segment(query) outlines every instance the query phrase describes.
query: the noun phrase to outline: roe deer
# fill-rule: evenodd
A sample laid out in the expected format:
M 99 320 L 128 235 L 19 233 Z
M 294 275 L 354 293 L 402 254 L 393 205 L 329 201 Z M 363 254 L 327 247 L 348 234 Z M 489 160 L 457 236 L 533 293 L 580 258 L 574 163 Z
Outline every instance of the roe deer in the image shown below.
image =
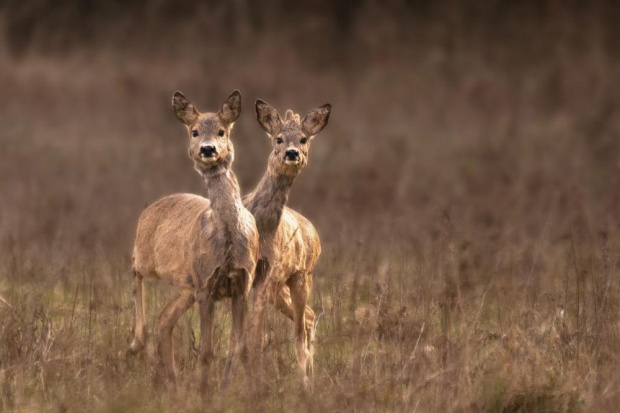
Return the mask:
M 242 339 L 249 292 L 253 283 L 259 248 L 257 231 L 254 218 L 243 205 L 236 177 L 231 168 L 234 158 L 234 150 L 230 135 L 234 123 L 241 111 L 241 94 L 234 90 L 217 113 L 200 113 L 192 103 L 179 92 L 174 93 L 172 104 L 176 115 L 187 127 L 190 141 L 188 154 L 205 183 L 206 197 L 188 194 L 175 194 L 160 199 L 144 210 L 139 219 L 132 261 L 134 282 L 133 291 L 135 310 L 134 338 L 129 350 L 133 353 L 143 350 L 146 337 L 144 322 L 143 277 L 151 277 L 163 280 L 179 288 L 179 294 L 165 306 L 158 319 L 160 339 L 158 353 L 170 383 L 176 385 L 172 331 L 180 316 L 197 301 L 199 305 L 201 336 L 199 361 L 202 368 L 201 391 L 206 389 L 210 364 L 213 357 L 213 330 L 215 302 L 229 296 L 232 302 L 232 324 L 224 385 L 228 384 L 236 362 Z
M 273 150 L 269 158 L 267 170 L 254 191 L 244 197 L 243 203 L 255 217 L 260 237 L 260 256 L 255 279 L 256 295 L 252 333 L 255 349 L 262 349 L 262 318 L 265 302 L 269 300 L 280 311 L 295 322 L 295 348 L 304 388 L 310 390 L 313 368 L 314 312 L 306 305 L 312 286 L 313 277 L 312 272 L 321 251 L 319 236 L 310 221 L 295 211 L 285 206 L 291 186 L 308 161 L 310 142 L 327 124 L 332 106 L 327 104 L 312 110 L 301 121 L 299 115 L 288 109 L 283 121 L 275 109 L 262 100 L 256 100 L 256 111 L 258 123 L 268 134 L 272 142 Z M 253 355 L 260 368 L 260 354 Z

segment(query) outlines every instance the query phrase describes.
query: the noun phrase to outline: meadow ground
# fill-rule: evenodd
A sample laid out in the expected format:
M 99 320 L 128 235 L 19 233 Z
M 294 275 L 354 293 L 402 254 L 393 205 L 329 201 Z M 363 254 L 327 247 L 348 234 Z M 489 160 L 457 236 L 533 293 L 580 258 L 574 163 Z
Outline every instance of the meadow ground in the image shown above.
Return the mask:
M 397 1 L 388 15 L 368 2 L 351 24 L 346 45 L 330 43 L 335 37 L 323 19 L 307 19 L 292 32 L 294 23 L 248 36 L 243 26 L 233 44 L 202 41 L 192 24 L 168 28 L 167 37 L 146 36 L 125 25 L 59 51 L 38 38 L 15 54 L 10 36 L 0 41 L 0 411 L 201 411 L 268 410 L 353 411 L 615 411 L 620 404 L 620 193 L 619 88 L 612 74 L 620 72 L 620 60 L 604 7 L 559 15 L 508 14 L 499 30 L 491 16 L 475 28 L 442 8 L 419 20 Z M 290 107 L 301 113 L 329 101 L 334 107 L 328 128 L 313 141 L 309 165 L 293 188 L 290 205 L 312 220 L 324 241 L 311 302 L 318 316 L 314 397 L 300 397 L 290 323 L 270 309 L 266 321 L 264 392 L 250 398 L 242 369 L 227 392 L 216 390 L 222 375 L 229 328 L 227 305 L 219 305 L 211 396 L 205 402 L 197 394 L 194 367 L 197 359 L 198 317 L 195 308 L 182 318 L 174 332 L 180 387 L 176 395 L 154 386 L 155 370 L 151 357 L 125 358 L 132 334 L 130 255 L 137 218 L 146 204 L 175 191 L 201 193 L 201 182 L 186 154 L 187 135 L 170 110 L 170 94 L 179 88 L 202 109 L 214 110 L 235 87 L 243 93 L 244 111 L 233 133 L 237 156 L 234 167 L 245 193 L 255 185 L 266 164 L 270 146 L 252 115 L 255 98 L 266 99 L 282 112 Z M 148 330 L 153 333 L 156 316 L 171 293 L 165 285 L 147 284 Z M 389 22 L 396 12 L 418 24 L 395 28 Z M 304 33 L 324 33 L 304 43 Z M 372 37 L 364 30 L 373 24 Z

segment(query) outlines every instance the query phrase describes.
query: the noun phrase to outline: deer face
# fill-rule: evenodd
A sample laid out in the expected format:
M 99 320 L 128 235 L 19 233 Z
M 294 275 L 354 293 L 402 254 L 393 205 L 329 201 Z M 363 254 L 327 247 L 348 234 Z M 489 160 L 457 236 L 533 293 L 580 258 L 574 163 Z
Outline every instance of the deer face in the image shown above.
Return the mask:
M 230 135 L 234 123 L 241 112 L 241 96 L 239 90 L 234 90 L 217 113 L 200 113 L 196 108 L 182 93 L 177 91 L 173 96 L 172 103 L 174 111 L 179 120 L 187 126 L 190 141 L 188 152 L 189 157 L 198 165 L 205 168 L 210 168 L 218 164 L 222 159 L 226 159 L 231 149 Z
M 310 145 L 311 141 L 327 124 L 331 110 L 331 105 L 327 104 L 312 110 L 301 121 L 299 115 L 290 110 L 286 112 L 284 120 L 280 118 L 277 110 L 262 100 L 257 100 L 256 107 L 257 119 L 260 125 L 268 134 L 272 143 L 273 151 L 270 157 L 270 167 L 274 168 L 278 173 L 292 175 L 299 173 L 307 164 Z

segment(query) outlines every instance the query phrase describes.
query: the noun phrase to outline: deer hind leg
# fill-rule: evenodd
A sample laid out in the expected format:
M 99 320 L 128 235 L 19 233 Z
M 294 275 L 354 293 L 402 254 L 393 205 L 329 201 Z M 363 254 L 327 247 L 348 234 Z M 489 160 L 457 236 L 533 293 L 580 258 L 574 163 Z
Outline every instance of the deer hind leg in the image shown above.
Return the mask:
M 232 326 L 230 338 L 228 354 L 226 362 L 225 375 L 222 384 L 222 388 L 227 388 L 230 383 L 237 366 L 238 359 L 241 358 L 247 371 L 247 356 L 245 342 L 245 322 L 248 306 L 248 294 L 250 278 L 246 270 L 240 269 L 236 269 L 231 271 L 230 275 L 231 279 L 231 296 Z
M 311 383 L 308 374 L 308 368 L 311 356 L 310 350 L 308 347 L 308 335 L 306 323 L 306 306 L 310 290 L 307 280 L 307 273 L 300 272 L 293 275 L 287 282 L 290 289 L 291 299 L 294 319 L 295 343 L 296 354 L 303 386 L 306 391 L 311 391 Z
M 144 295 L 144 283 L 143 276 L 134 269 L 132 269 L 133 282 L 132 293 L 134 304 L 134 337 L 129 350 L 129 354 L 136 354 L 142 350 L 146 343 L 145 318 Z
M 199 353 L 199 364 L 201 368 L 200 391 L 205 395 L 208 387 L 209 372 L 211 364 L 215 356 L 213 346 L 214 317 L 215 309 L 215 300 L 205 292 L 202 292 L 197 295 L 197 299 L 199 306 L 200 319 L 201 337 Z
M 294 321 L 294 314 L 289 285 L 283 285 L 276 291 L 269 297 L 275 308 L 291 320 Z M 307 346 L 310 356 L 308 360 L 307 373 L 310 378 L 312 378 L 313 372 L 313 360 L 315 331 L 315 312 L 306 304 L 305 311 L 305 318 L 306 332 Z M 308 293 L 311 288 L 308 284 Z
M 176 370 L 174 360 L 174 354 L 172 334 L 174 326 L 177 324 L 179 318 L 183 314 L 192 306 L 195 301 L 195 297 L 192 291 L 183 291 L 172 300 L 166 306 L 159 316 L 158 325 L 160 338 L 159 347 L 159 356 L 165 370 L 167 377 L 169 383 L 176 387 Z

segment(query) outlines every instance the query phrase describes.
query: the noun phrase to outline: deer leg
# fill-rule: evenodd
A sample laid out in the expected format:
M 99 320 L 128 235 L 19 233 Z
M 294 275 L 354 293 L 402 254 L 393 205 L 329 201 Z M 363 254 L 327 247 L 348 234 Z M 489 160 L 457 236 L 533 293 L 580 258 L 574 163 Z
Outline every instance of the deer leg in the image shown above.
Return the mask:
M 290 288 L 286 285 L 281 285 L 278 289 L 273 291 L 269 298 L 271 303 L 275 306 L 278 311 L 279 311 L 292 321 L 294 320 L 294 314 L 292 306 Z
M 314 369 L 314 365 L 313 361 L 314 357 L 314 351 L 315 329 L 315 314 L 313 310 L 307 305 L 305 308 L 306 341 L 309 357 L 308 356 L 307 369 L 306 371 L 311 383 L 313 379 Z
M 256 289 L 251 326 L 251 336 L 248 341 L 250 348 L 250 355 L 251 370 L 253 374 L 262 374 L 262 360 L 263 338 L 263 324 L 265 307 L 270 295 L 269 293 L 271 286 L 269 278 L 271 274 L 271 269 L 269 269 L 265 280 L 256 287 Z
M 309 392 L 311 391 L 311 383 L 307 373 L 309 360 L 311 356 L 308 346 L 308 338 L 306 326 L 306 306 L 310 290 L 307 285 L 305 273 L 301 272 L 293 275 L 287 282 L 290 289 L 293 313 L 294 317 L 295 345 L 296 354 L 304 389 Z
M 201 292 L 197 297 L 199 307 L 200 319 L 201 337 L 199 353 L 199 364 L 201 368 L 200 391 L 205 395 L 208 387 L 209 370 L 212 362 L 215 356 L 213 348 L 214 315 L 215 309 L 215 301 L 205 292 Z
M 228 354 L 226 363 L 225 374 L 222 387 L 227 388 L 230 383 L 237 366 L 237 362 L 240 356 L 243 360 L 245 366 L 247 357 L 245 353 L 244 339 L 245 333 L 245 318 L 247 313 L 248 303 L 248 298 L 247 291 L 249 290 L 248 285 L 250 279 L 245 270 L 239 269 L 231 271 L 231 299 L 232 321 L 232 327 L 230 337 Z
M 159 356 L 167 375 L 169 383 L 176 387 L 176 371 L 174 361 L 174 353 L 172 335 L 173 329 L 181 315 L 187 311 L 192 306 L 195 301 L 195 297 L 192 292 L 184 291 L 170 301 L 166 306 L 159 316 L 158 325 L 160 338 L 159 347 Z
M 315 324 L 315 314 L 313 310 L 306 303 L 305 310 L 305 321 L 306 331 L 307 347 L 309 354 L 307 368 L 307 374 L 312 384 L 314 370 L 314 365 L 313 361 L 314 357 Z M 310 273 L 306 273 L 305 280 L 305 284 L 307 291 L 308 297 L 312 289 L 313 279 L 313 275 Z
M 144 297 L 143 299 L 144 287 L 143 276 L 134 269 L 132 269 L 133 283 L 132 293 L 134 304 L 134 337 L 128 353 L 135 354 L 139 352 L 144 348 L 146 341 L 145 320 Z
M 292 305 L 290 289 L 288 285 L 283 285 L 269 297 L 275 308 L 291 320 L 294 321 L 294 313 Z M 310 355 L 308 366 L 308 375 L 312 378 L 313 372 L 313 352 L 315 333 L 315 314 L 311 307 L 306 305 L 305 310 L 305 317 L 306 331 L 307 345 Z

